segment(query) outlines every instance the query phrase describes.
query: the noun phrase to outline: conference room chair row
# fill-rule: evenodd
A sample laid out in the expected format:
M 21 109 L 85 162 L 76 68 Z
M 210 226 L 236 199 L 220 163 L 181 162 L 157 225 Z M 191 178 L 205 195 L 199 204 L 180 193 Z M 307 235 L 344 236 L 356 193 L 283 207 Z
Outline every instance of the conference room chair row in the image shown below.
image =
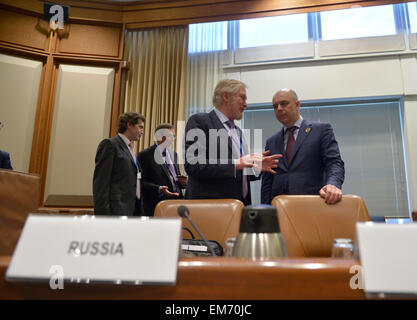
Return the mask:
M 355 195 L 344 195 L 341 201 L 333 205 L 328 205 L 318 196 L 276 196 L 271 204 L 277 208 L 280 230 L 285 240 L 290 257 L 330 257 L 333 238 L 349 238 L 353 240 L 355 236 L 355 224 L 359 221 L 369 221 L 369 214 L 363 199 Z M 17 242 L 28 214 L 34 212 L 48 212 L 38 208 L 40 193 L 40 177 L 36 175 L 0 169 L 0 255 L 11 255 Z M 243 203 L 234 199 L 217 199 L 213 200 L 166 200 L 158 203 L 154 213 L 154 217 L 178 217 L 177 210 L 178 206 L 184 205 L 189 208 L 191 217 L 207 239 L 217 241 L 224 247 L 227 238 L 236 237 L 239 231 L 240 217 Z M 183 226 L 191 229 L 197 238 L 200 238 L 187 220 L 183 219 Z M 184 233 L 184 237 L 189 238 L 190 234 Z

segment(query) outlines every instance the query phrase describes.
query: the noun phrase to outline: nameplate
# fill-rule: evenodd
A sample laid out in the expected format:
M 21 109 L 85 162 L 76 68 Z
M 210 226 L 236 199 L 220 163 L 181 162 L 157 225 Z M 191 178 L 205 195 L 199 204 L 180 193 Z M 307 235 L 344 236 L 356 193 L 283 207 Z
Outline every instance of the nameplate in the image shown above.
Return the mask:
M 359 253 L 362 268 L 364 289 L 367 295 L 371 297 L 375 296 L 404 296 L 416 297 L 417 292 L 417 258 L 415 245 L 417 242 L 417 223 L 403 224 L 388 224 L 367 222 L 365 223 L 357 223 L 356 228 Z
M 175 284 L 176 280 L 181 234 L 181 219 L 170 219 L 139 217 L 55 216 L 36 215 L 30 214 L 27 219 L 10 263 L 6 273 L 6 280 L 11 281 L 17 281 L 36 280 L 47 281 L 64 279 L 64 282 L 83 283 L 89 283 L 100 282 L 120 284 Z

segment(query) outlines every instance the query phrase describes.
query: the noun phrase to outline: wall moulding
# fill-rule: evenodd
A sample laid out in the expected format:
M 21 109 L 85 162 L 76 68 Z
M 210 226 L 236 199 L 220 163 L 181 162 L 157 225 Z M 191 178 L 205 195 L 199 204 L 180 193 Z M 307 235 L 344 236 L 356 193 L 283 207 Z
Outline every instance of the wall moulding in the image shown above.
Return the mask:
M 335 0 L 217 0 L 156 0 L 132 2 L 93 1 L 71 0 L 56 0 L 51 2 L 70 6 L 70 21 L 82 23 L 91 23 L 100 24 L 104 23 L 117 24 L 127 24 L 127 28 L 158 27 L 204 22 L 230 20 L 309 12 L 340 9 L 355 6 L 368 6 L 407 2 L 413 0 L 353 0 L 349 1 Z M 43 14 L 43 0 L 0 0 L 0 7 L 12 8 L 16 10 L 22 10 L 38 16 Z
M 11 55 L 16 55 L 24 57 L 31 59 L 40 59 L 44 61 L 45 62 L 47 58 L 48 54 L 48 53 L 34 49 L 26 48 L 22 47 L 12 44 L 6 42 L 0 41 L 0 52 L 5 53 Z
M 93 66 L 118 67 L 120 67 L 119 66 L 121 62 L 119 59 L 108 59 L 100 57 L 93 57 L 78 55 L 80 56 L 72 55 L 55 54 L 53 55 L 54 59 L 54 62 L 59 63 L 57 64 L 64 63 L 74 63 L 82 65 Z
M 281 1 L 276 0 L 256 1 L 251 0 L 237 1 L 234 0 L 226 1 L 190 0 L 192 1 L 171 1 L 166 3 L 165 7 L 153 5 L 149 2 L 134 7 L 135 9 L 124 7 L 124 19 L 123 21 L 128 29 L 180 25 L 194 23 L 233 20 L 264 17 L 290 14 L 322 11 L 349 8 L 353 6 L 365 6 L 382 5 L 412 1 L 410 0 L 377 0 L 365 1 L 361 0 L 351 1 L 325 0 L 303 0 Z

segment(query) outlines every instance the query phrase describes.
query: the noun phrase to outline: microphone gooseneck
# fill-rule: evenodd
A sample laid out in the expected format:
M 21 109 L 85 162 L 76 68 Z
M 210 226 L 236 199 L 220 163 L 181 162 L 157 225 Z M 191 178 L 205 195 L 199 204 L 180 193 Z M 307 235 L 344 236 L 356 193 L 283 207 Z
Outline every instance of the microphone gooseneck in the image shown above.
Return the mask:
M 178 213 L 180 217 L 185 218 L 187 219 L 200 236 L 201 237 L 208 248 L 209 249 L 212 256 L 216 256 L 214 251 L 212 247 L 210 246 L 208 241 L 205 236 L 204 236 L 196 225 L 195 225 L 190 216 L 189 209 L 185 206 L 179 206 L 177 210 Z

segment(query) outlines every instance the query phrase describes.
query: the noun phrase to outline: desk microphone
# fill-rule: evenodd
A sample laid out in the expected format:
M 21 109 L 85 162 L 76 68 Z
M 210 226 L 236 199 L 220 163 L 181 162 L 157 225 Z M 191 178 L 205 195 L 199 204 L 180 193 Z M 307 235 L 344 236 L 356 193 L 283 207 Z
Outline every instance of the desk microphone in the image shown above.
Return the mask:
M 187 219 L 200 236 L 201 237 L 213 256 L 217 256 L 216 255 L 213 249 L 209 244 L 208 240 L 205 237 L 201 232 L 197 226 L 195 225 L 190 216 L 189 209 L 185 206 L 179 206 L 177 210 L 180 217 L 185 218 Z

